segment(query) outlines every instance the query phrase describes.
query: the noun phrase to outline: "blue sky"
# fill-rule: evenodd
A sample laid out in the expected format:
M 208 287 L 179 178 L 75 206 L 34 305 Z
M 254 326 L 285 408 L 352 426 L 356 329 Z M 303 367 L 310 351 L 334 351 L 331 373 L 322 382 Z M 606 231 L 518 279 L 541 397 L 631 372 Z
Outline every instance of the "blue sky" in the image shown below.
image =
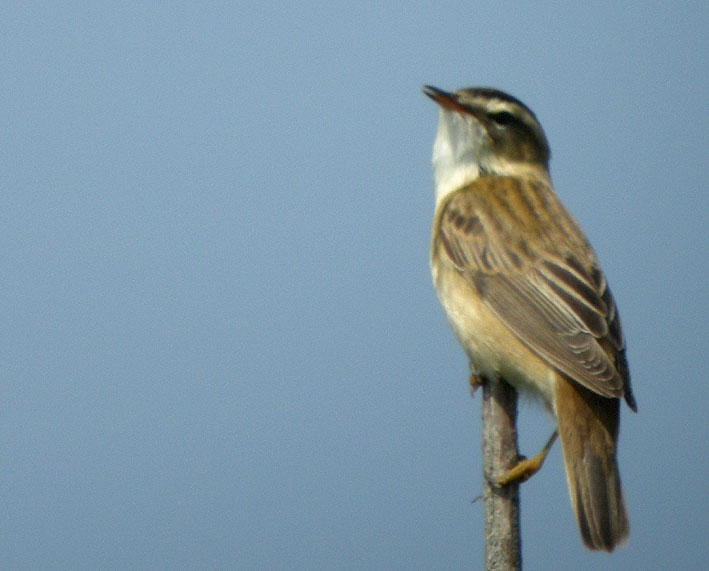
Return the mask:
M 184 568 L 325 569 L 472 569 L 482 561 L 482 505 L 470 502 L 481 491 L 480 401 L 467 395 L 467 365 L 429 284 L 428 245 L 433 196 L 430 156 L 438 110 L 419 90 L 424 82 L 446 89 L 488 84 L 515 94 L 536 112 L 552 145 L 552 175 L 559 194 L 584 227 L 607 273 L 623 318 L 639 414 L 623 411 L 619 460 L 631 519 L 631 543 L 610 556 L 585 551 L 575 528 L 558 447 L 522 492 L 523 558 L 528 569 L 700 569 L 709 558 L 707 472 L 707 253 L 707 10 L 705 3 L 596 2 L 524 6 L 511 2 L 309 3 L 290 8 L 268 2 L 208 4 L 81 3 L 12 5 L 2 9 L 2 237 L 0 473 L 0 567 L 8 569 Z M 523 402 L 520 423 L 521 451 L 534 454 L 548 437 L 552 425 L 536 407 Z

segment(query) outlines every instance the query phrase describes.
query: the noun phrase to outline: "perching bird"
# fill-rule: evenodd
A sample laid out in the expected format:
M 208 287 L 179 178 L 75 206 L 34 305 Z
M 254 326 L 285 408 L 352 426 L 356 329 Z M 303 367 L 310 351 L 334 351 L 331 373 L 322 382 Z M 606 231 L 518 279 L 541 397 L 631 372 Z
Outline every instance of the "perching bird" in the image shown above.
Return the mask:
M 628 539 L 629 525 L 617 464 L 617 446 L 621 397 L 635 411 L 620 321 L 614 301 L 593 250 L 579 226 L 560 202 L 551 184 L 548 168 L 550 153 L 546 137 L 534 114 L 520 101 L 500 91 L 487 88 L 463 89 L 450 93 L 426 85 L 424 92 L 440 106 L 439 124 L 433 150 L 436 201 L 430 259 L 435 288 L 455 334 L 467 354 L 473 373 L 491 383 L 502 378 L 519 390 L 529 390 L 540 397 L 555 418 L 561 442 L 570 497 L 582 539 L 589 549 L 610 551 Z M 549 446 L 535 459 L 500 477 L 497 483 L 504 484 L 539 468 Z

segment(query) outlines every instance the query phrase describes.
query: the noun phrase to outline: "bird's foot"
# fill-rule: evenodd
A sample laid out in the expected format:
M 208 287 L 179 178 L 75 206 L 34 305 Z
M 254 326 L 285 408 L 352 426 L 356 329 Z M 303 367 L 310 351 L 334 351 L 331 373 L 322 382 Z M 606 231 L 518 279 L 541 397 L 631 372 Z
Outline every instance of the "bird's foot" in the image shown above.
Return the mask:
M 469 381 L 471 393 L 473 397 L 478 388 L 482 387 L 486 380 L 475 371 L 470 373 Z
M 540 453 L 529 459 L 522 457 L 517 464 L 505 472 L 502 476 L 497 478 L 495 482 L 500 488 L 514 482 L 524 482 L 530 478 L 540 470 L 545 460 L 547 455 L 558 435 L 557 431 L 555 431 L 549 439 Z

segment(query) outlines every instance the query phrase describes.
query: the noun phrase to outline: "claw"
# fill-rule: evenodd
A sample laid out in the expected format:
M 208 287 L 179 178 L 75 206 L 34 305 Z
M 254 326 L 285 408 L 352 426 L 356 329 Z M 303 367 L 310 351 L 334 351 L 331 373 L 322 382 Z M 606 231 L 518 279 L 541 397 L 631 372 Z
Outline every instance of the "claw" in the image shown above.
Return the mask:
M 485 379 L 481 376 L 479 376 L 477 372 L 474 371 L 470 373 L 469 381 L 471 392 L 471 396 L 475 396 L 474 395 L 478 388 L 482 387 L 485 381 Z
M 558 436 L 558 432 L 554 431 L 542 450 L 539 454 L 529 459 L 521 457 L 518 463 L 510 469 L 505 472 L 502 476 L 496 479 L 495 483 L 500 487 L 505 486 L 514 482 L 524 482 L 530 478 L 540 470 L 550 449 Z

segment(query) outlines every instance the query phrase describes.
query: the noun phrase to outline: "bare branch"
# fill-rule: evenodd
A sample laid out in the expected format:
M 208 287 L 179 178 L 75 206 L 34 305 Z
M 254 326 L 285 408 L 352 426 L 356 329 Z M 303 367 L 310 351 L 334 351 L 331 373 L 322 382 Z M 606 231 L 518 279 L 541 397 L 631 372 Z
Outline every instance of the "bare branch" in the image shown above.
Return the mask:
M 514 482 L 502 487 L 495 485 L 495 480 L 518 461 L 517 435 L 516 430 L 517 396 L 515 389 L 505 382 L 501 380 L 483 382 L 483 493 L 485 509 L 485 569 L 489 571 L 496 570 L 521 570 L 521 551 L 519 501 L 519 482 Z

